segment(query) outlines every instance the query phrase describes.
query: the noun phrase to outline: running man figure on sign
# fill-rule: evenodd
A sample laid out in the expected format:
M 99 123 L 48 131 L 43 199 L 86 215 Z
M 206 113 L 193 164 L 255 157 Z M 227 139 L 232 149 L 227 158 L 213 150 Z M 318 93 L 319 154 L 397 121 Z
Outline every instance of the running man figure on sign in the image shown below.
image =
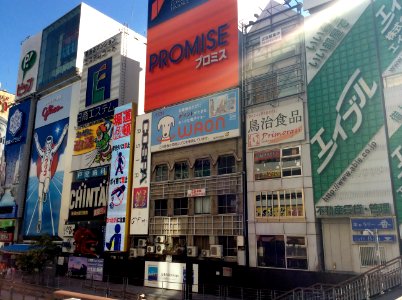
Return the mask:
M 49 191 L 50 180 L 53 175 L 51 169 L 54 156 L 57 152 L 63 141 L 68 129 L 68 124 L 66 124 L 60 137 L 58 141 L 54 146 L 53 142 L 53 138 L 50 134 L 46 139 L 45 146 L 42 148 L 38 140 L 38 136 L 36 132 L 34 135 L 34 139 L 37 152 L 40 157 L 41 161 L 40 166 L 39 181 L 38 192 L 38 220 L 36 229 L 37 233 L 40 233 L 42 228 L 42 221 L 43 203 L 45 203 L 47 199 L 47 195 Z

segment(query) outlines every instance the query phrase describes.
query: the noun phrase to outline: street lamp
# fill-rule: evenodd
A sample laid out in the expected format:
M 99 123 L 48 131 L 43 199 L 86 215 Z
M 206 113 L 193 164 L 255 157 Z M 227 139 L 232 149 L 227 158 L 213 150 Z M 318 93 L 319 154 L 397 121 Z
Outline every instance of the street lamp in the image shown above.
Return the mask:
M 378 267 L 380 265 L 381 265 L 380 251 L 379 244 L 379 240 L 378 231 L 379 230 L 375 229 L 375 234 L 372 230 L 368 229 L 365 229 L 363 232 L 364 235 L 369 235 L 373 237 L 374 237 L 376 245 L 376 258 Z

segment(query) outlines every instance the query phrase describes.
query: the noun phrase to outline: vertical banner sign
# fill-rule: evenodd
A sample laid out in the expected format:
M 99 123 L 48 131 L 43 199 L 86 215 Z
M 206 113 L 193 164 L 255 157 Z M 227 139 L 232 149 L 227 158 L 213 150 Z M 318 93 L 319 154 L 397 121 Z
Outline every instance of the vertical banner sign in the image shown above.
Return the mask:
M 127 206 L 130 201 L 131 181 L 131 170 L 130 168 L 132 152 L 130 147 L 132 143 L 131 138 L 131 132 L 133 125 L 132 110 L 132 103 L 116 108 L 114 116 L 114 127 L 112 147 L 112 157 L 110 169 L 109 200 L 108 198 L 107 219 L 105 237 L 105 251 L 125 251 L 127 238 L 129 214 L 130 210 Z
M 54 236 L 58 235 L 58 229 L 64 173 L 64 152 L 67 141 L 66 137 L 68 129 L 70 108 L 72 90 L 71 86 L 38 100 L 34 132 L 32 144 L 30 169 L 28 182 L 23 229 L 24 236 L 28 236 L 48 234 Z
M 378 40 L 381 70 L 385 85 L 384 94 L 385 110 L 388 133 L 387 137 L 390 154 L 391 175 L 393 180 L 393 191 L 395 199 L 397 219 L 400 230 L 402 229 L 402 125 L 402 103 L 401 99 L 402 85 L 399 83 L 402 70 L 402 33 L 400 25 L 400 21 L 402 17 L 402 5 L 401 1 L 382 0 L 373 2 L 373 6 L 375 18 Z M 398 83 L 395 79 L 399 80 Z
M 133 188 L 131 214 L 130 229 L 130 234 L 147 235 L 148 233 L 149 207 L 149 196 L 151 169 L 151 131 L 152 113 L 142 115 L 136 117 L 135 144 L 133 167 Z
M 5 170 L 2 169 L 0 176 L 5 176 L 4 181 L 5 190 L 0 202 L 0 208 L 5 212 L 0 214 L 0 218 L 5 217 L 9 217 L 9 212 L 14 210 L 16 213 L 16 207 L 22 204 L 23 199 L 16 199 L 16 192 L 19 185 L 23 167 L 21 163 L 23 159 L 23 154 L 25 146 L 29 121 L 29 117 L 31 106 L 31 102 L 30 99 L 10 108 L 6 134 L 5 139 L 5 159 L 6 163 Z
M 354 210 L 377 203 L 393 203 L 388 156 L 381 85 L 381 72 L 379 68 L 377 46 L 375 48 L 376 30 L 370 1 L 358 1 L 354 3 L 340 1 L 332 7 L 306 21 L 306 56 L 307 62 L 309 126 L 310 130 L 312 171 L 316 212 L 324 208 L 349 207 L 345 210 L 338 214 L 358 215 L 370 213 Z M 324 20 L 319 27 L 309 24 L 317 24 L 315 17 Z M 346 11 L 340 8 L 351 7 Z M 341 13 L 333 14 L 334 10 Z
M 38 72 L 40 49 L 41 48 L 42 32 L 36 35 L 31 37 L 24 41 L 21 47 L 21 54 L 19 64 L 18 81 L 17 79 L 16 99 L 22 98 L 36 91 L 37 78 Z
M 112 57 L 98 63 L 88 68 L 88 74 L 86 94 L 86 106 L 98 103 L 110 98 L 111 81 L 112 67 Z
M 184 101 L 238 86 L 239 80 L 239 55 L 237 5 L 237 0 L 207 0 L 187 1 L 167 0 L 163 1 L 157 0 L 148 0 L 147 64 L 145 94 L 145 111 L 150 111 Z

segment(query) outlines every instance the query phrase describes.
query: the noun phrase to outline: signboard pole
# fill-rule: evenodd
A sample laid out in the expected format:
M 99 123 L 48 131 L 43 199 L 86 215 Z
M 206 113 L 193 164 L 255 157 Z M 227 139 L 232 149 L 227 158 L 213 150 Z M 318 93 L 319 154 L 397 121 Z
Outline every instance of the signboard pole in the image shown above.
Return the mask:
M 193 276 L 193 267 L 192 262 L 188 256 L 186 256 L 186 263 L 185 282 L 184 286 L 185 298 L 183 299 L 190 300 L 192 299 L 192 294 Z

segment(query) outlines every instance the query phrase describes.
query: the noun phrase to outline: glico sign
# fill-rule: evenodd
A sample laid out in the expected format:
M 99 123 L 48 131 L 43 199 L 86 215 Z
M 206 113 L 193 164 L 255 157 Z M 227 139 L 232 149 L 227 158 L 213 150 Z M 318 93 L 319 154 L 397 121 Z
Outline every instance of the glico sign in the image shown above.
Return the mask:
M 180 1 L 180 6 L 176 0 L 163 1 L 149 0 L 147 60 L 147 69 L 145 95 L 145 111 L 149 111 L 237 86 L 239 81 L 239 66 L 237 16 L 237 0 Z

